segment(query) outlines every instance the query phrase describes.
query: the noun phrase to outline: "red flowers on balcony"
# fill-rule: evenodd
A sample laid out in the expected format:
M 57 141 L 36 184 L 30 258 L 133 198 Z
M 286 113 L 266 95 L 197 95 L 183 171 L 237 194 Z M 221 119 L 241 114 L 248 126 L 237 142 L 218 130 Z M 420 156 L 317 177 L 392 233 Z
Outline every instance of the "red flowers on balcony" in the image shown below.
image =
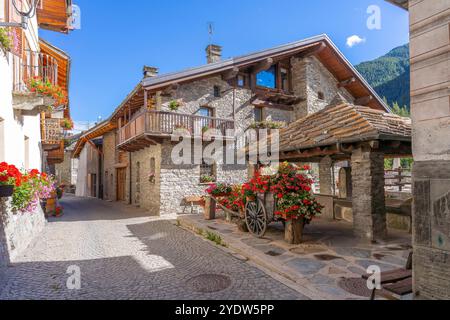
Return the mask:
M 55 107 L 67 104 L 68 99 L 66 94 L 61 87 L 53 84 L 48 80 L 44 80 L 40 77 L 35 77 L 29 80 L 29 87 L 30 91 L 41 95 L 49 97 L 55 100 L 55 105 L 52 107 Z

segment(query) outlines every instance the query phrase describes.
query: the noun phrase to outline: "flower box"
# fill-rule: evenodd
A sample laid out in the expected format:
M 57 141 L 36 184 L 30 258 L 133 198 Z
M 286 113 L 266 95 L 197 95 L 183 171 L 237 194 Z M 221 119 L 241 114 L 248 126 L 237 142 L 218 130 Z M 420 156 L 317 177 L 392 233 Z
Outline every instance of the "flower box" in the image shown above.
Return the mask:
M 0 185 L 0 197 L 3 198 L 11 197 L 13 195 L 14 191 L 14 185 Z

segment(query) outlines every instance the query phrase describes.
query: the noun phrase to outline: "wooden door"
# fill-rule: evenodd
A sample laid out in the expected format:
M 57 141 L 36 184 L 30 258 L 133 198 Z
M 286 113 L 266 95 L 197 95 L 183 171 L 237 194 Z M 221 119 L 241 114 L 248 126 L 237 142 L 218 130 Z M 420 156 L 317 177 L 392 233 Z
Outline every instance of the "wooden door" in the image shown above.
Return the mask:
M 125 201 L 125 196 L 126 176 L 126 168 L 119 168 L 121 169 L 117 169 L 117 201 Z

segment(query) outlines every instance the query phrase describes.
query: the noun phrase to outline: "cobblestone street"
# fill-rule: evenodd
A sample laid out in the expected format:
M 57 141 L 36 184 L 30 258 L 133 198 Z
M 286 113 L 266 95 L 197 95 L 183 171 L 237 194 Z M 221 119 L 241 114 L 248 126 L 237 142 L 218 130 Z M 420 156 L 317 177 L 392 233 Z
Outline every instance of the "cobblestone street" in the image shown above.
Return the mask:
M 93 199 L 76 198 L 68 196 L 62 201 L 66 211 L 64 217 L 50 221 L 42 234 L 13 265 L 6 269 L 0 269 L 0 299 L 213 299 L 306 299 L 302 295 L 270 277 L 258 269 L 218 248 L 213 244 L 179 228 L 169 221 L 160 221 L 147 217 L 138 209 Z M 81 290 L 68 290 L 66 283 L 70 275 L 66 272 L 70 266 L 78 266 L 81 270 Z

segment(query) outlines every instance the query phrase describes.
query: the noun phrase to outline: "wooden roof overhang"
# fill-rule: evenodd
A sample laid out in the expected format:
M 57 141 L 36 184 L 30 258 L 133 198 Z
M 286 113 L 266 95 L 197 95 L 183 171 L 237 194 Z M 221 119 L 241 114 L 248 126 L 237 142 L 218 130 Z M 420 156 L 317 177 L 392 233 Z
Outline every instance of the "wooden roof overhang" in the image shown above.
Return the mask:
M 70 73 L 71 69 L 71 59 L 67 53 L 44 40 L 39 38 L 39 43 L 41 52 L 51 56 L 55 58 L 58 64 L 58 86 L 62 88 L 67 96 L 69 98 Z M 64 111 L 64 115 L 66 118 L 70 118 L 70 104 L 68 99 L 67 105 Z
M 132 114 L 133 114 L 145 105 L 145 97 L 146 93 L 141 83 L 139 83 L 125 99 L 114 112 L 111 117 L 111 122 L 117 123 L 117 120 L 122 117 L 130 118 Z
M 109 120 L 106 120 L 90 130 L 83 134 L 81 136 L 78 140 L 74 148 L 74 150 L 72 156 L 74 158 L 78 158 L 86 143 L 90 143 L 92 140 L 100 137 L 107 133 L 112 131 L 116 129 L 117 128 L 116 124 L 115 124 Z
M 37 10 L 37 18 L 39 27 L 44 29 L 64 33 L 68 33 L 71 29 L 69 21 L 72 15 L 72 0 L 45 0 L 41 2 L 41 6 Z

